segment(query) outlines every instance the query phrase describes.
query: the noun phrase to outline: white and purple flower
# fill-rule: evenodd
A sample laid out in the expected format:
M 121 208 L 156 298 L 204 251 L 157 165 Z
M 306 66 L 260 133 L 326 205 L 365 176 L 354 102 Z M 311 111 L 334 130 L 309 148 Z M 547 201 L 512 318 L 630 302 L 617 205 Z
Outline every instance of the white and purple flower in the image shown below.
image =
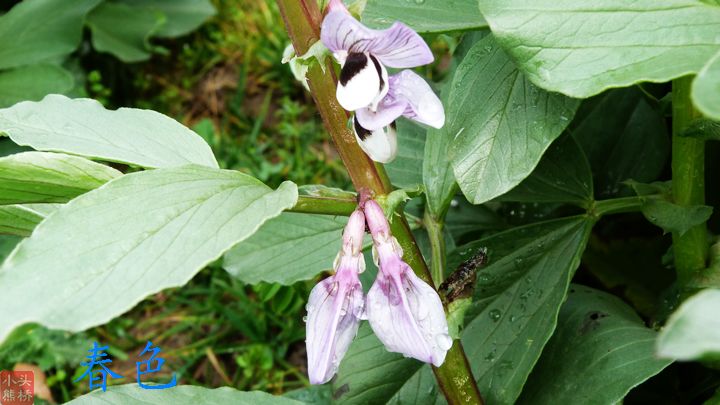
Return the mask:
M 322 384 L 330 380 L 335 374 L 339 364 L 357 333 L 364 306 L 363 292 L 358 276 L 366 268 L 362 250 L 363 237 L 365 233 L 365 219 L 362 211 L 356 210 L 350 217 L 343 234 L 343 246 L 336 259 L 334 266 L 336 273 L 318 283 L 311 292 L 307 306 L 306 341 L 309 380 L 313 384 Z
M 444 126 L 445 115 L 442 104 L 430 87 L 421 77 L 407 69 L 389 77 L 386 67 L 397 68 L 411 68 L 431 63 L 434 58 L 430 49 L 420 36 L 410 28 L 398 21 L 386 30 L 374 30 L 366 27 L 352 17 L 340 0 L 331 0 L 321 28 L 321 40 L 342 66 L 336 96 L 342 107 L 356 113 L 353 123 L 356 138 L 362 149 L 374 160 L 386 164 L 394 159 L 397 151 L 396 133 L 391 125 L 400 115 L 437 128 Z
M 335 261 L 336 273 L 318 283 L 312 290 L 307 307 L 306 341 L 309 379 L 312 384 L 322 384 L 328 381 L 336 374 L 339 364 L 357 333 L 360 319 L 368 319 L 370 326 L 388 351 L 396 352 L 437 366 L 441 366 L 452 343 L 443 306 L 437 292 L 429 285 L 416 276 L 410 266 L 402 260 L 403 251 L 392 234 L 382 209 L 374 200 L 365 201 L 364 211 L 356 210 L 351 216 L 343 234 L 343 246 Z M 376 279 L 365 300 L 358 276 L 365 268 L 362 246 L 366 223 L 372 235 L 373 243 L 373 256 L 379 269 Z
M 373 239 L 373 254 L 379 269 L 377 278 L 367 295 L 366 316 L 374 332 L 389 351 L 402 353 L 406 356 L 439 366 L 443 363 L 447 352 L 452 345 L 452 340 L 449 335 L 446 317 L 441 301 L 436 291 L 429 285 L 417 277 L 409 265 L 402 260 L 403 252 L 396 239 L 391 235 L 388 223 L 380 206 L 375 201 L 369 200 L 365 205 L 366 220 Z

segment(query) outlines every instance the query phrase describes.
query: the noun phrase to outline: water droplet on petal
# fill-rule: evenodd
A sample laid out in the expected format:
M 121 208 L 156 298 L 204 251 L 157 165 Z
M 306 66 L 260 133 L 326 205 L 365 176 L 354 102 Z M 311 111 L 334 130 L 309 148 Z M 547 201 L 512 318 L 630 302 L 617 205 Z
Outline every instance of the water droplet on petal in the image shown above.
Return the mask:
M 447 334 L 443 333 L 442 334 L 438 334 L 435 338 L 436 343 L 441 350 L 449 350 L 452 345 L 453 341 L 451 337 Z

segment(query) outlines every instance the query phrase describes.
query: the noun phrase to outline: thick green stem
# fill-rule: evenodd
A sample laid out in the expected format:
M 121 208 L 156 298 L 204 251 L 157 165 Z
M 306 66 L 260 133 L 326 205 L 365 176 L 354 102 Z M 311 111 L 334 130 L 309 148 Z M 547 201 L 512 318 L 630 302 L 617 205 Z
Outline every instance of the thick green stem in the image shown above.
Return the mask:
M 434 218 L 431 214 L 429 210 L 426 210 L 424 215 L 423 222 L 428 233 L 431 249 L 432 258 L 431 261 L 431 273 L 436 289 L 444 280 L 446 256 L 446 248 L 443 230 L 444 225 L 442 221 Z
M 349 216 L 357 207 L 357 203 L 355 200 L 345 199 L 305 196 L 299 196 L 298 200 L 295 206 L 288 211 L 292 212 L 330 215 Z
M 680 136 L 700 114 L 693 107 L 690 96 L 692 77 L 687 76 L 673 81 L 672 100 L 673 121 L 672 152 L 672 194 L 675 203 L 682 206 L 703 205 L 705 200 L 704 173 L 704 140 Z M 673 248 L 678 284 L 682 288 L 699 272 L 705 268 L 708 254 L 708 246 L 706 224 L 701 224 L 690 229 L 685 234 L 673 233 Z
M 306 77 L 318 110 L 357 191 L 361 193 L 367 192 L 375 196 L 387 195 L 392 189 L 388 178 L 382 166 L 374 163 L 359 147 L 352 132 L 348 127 L 349 114 L 340 106 L 335 97 L 337 80 L 331 60 L 323 67 L 314 63 L 309 69 Z M 449 404 L 482 404 L 482 400 L 460 342 L 456 341 L 448 353 L 445 363 L 439 368 L 433 368 L 437 380 Z M 303 55 L 319 38 L 319 29 L 322 16 L 315 0 L 277 0 L 288 32 L 297 55 Z M 405 252 L 404 259 L 421 278 L 433 285 L 431 275 L 402 212 L 398 212 L 391 225 L 391 230 Z

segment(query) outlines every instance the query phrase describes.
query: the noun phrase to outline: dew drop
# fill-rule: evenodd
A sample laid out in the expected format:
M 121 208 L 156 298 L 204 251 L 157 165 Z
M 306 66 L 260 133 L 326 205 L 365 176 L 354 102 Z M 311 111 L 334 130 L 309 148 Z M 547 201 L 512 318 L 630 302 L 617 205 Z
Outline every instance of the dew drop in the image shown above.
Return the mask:
M 490 311 L 488 315 L 489 315 L 490 319 L 496 322 L 501 318 L 501 311 L 497 309 L 494 309 Z
M 308 319 L 308 318 L 307 316 L 303 316 L 302 320 L 306 323 Z
M 449 350 L 452 345 L 452 338 L 447 334 L 443 333 L 436 335 L 435 339 L 437 346 L 442 350 Z

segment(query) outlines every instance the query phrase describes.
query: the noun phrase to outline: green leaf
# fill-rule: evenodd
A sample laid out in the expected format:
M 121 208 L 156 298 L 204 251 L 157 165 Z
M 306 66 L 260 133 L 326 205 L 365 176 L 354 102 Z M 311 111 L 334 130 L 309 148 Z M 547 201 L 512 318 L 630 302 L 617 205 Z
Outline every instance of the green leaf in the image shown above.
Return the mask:
M 152 34 L 157 31 L 164 21 L 164 17 L 162 13 L 143 7 L 133 7 L 120 3 L 104 2 L 88 14 L 87 23 L 91 30 L 93 47 L 100 52 L 109 52 L 125 63 L 132 63 L 146 60 L 151 57 L 149 39 Z
M 560 138 L 553 143 L 530 176 L 513 189 L 499 198 L 504 201 L 513 201 L 535 203 L 550 202 L 573 203 L 583 206 L 587 206 L 593 201 L 593 194 L 592 175 L 589 164 L 581 148 L 571 136 L 567 135 Z
M 705 115 L 716 120 L 720 120 L 720 52 L 718 52 L 700 71 L 692 84 L 692 99 L 696 107 Z
M 582 148 L 590 163 L 594 177 L 595 194 L 599 198 L 605 198 L 617 195 L 622 191 L 622 182 L 631 179 L 643 182 L 655 181 L 665 167 L 670 151 L 670 139 L 663 115 L 656 109 L 650 106 L 642 92 L 636 88 L 612 90 L 585 101 L 581 105 L 571 125 L 571 132 Z
M 393 185 L 402 188 L 408 188 L 422 184 L 423 152 L 425 148 L 425 130 L 417 124 L 405 119 L 397 120 L 398 152 L 396 159 L 392 163 L 384 165 L 387 171 Z
M 227 387 L 212 389 L 198 386 L 180 385 L 167 389 L 158 389 L 152 390 L 144 389 L 135 384 L 120 385 L 108 387 L 106 393 L 99 389 L 76 398 L 66 404 L 71 405 L 94 404 L 101 403 L 111 405 L 126 405 L 130 404 L 161 405 L 169 404 L 178 405 L 195 405 L 200 403 L 215 404 L 261 405 L 299 405 L 303 403 L 287 398 L 274 396 L 265 392 L 258 391 L 246 392 L 240 391 Z
M 693 137 L 706 140 L 720 140 L 720 122 L 705 118 L 701 118 L 695 120 L 683 131 L 678 135 L 685 137 Z
M 331 403 L 332 393 L 330 384 L 324 384 L 322 385 L 311 385 L 307 387 L 287 392 L 283 394 L 284 397 L 293 399 L 301 402 L 305 404 L 318 405 L 323 405 Z
M 83 25 L 83 20 L 87 12 L 97 5 L 102 0 L 78 0 L 70 2 L 62 1 L 34 0 L 23 0 L 0 18 L 0 69 L 7 69 L 31 64 L 68 54 L 74 51 L 80 43 Z
M 23 205 L 0 205 L 0 234 L 7 234 L 21 236 L 25 237 L 30 235 L 35 227 L 44 219 L 43 215 Z
M 489 266 L 480 270 L 474 305 L 462 338 L 464 347 L 481 391 L 487 403 L 513 403 L 555 326 L 557 316 L 572 274 L 577 267 L 592 224 L 586 217 L 574 217 L 515 229 L 460 247 L 451 255 L 449 268 L 454 268 L 480 248 L 487 247 L 490 258 Z M 337 378 L 333 382 L 334 397 L 343 403 L 355 404 L 378 403 L 434 403 L 443 401 L 429 367 L 421 362 L 388 352 L 374 335 L 368 325 L 362 324 L 355 340 L 340 365 Z
M 217 168 L 217 163 L 210 148 L 201 137 L 171 118 L 150 110 L 123 108 L 116 110 L 107 110 L 97 101 L 89 99 L 72 99 L 58 95 L 49 95 L 39 102 L 23 102 L 12 107 L 0 110 L 0 131 L 6 132 L 15 143 L 39 150 L 63 152 L 110 161 L 151 168 L 183 166 L 192 163 Z
M 22 240 L 21 237 L 13 235 L 6 235 L 0 234 L 0 263 L 2 263 L 18 243 Z
M 356 337 L 347 353 L 340 364 L 337 377 L 333 381 L 333 398 L 344 404 L 406 403 L 414 403 L 423 404 L 432 403 L 439 394 L 431 371 L 430 378 L 423 378 L 423 369 L 431 370 L 428 366 L 416 360 L 403 357 L 401 354 L 388 352 L 380 341 L 376 337 L 367 323 L 362 323 Z M 423 385 L 418 384 L 423 380 Z
M 165 23 L 157 30 L 153 34 L 154 36 L 171 38 L 181 36 L 189 33 L 197 28 L 210 17 L 215 15 L 216 11 L 210 0 L 122 0 L 122 3 L 136 7 L 141 7 L 162 13 L 166 18 Z
M 88 191 L 99 187 L 109 181 L 122 175 L 122 173 L 110 167 L 93 162 L 84 158 L 56 153 L 36 152 L 24 152 L 0 158 L 0 204 L 37 203 L 65 202 Z
M 167 288 L 183 285 L 205 266 L 220 257 L 225 251 L 253 234 L 262 224 L 297 203 L 297 187 L 286 181 L 275 192 L 252 177 L 237 172 L 194 166 L 163 169 L 128 174 L 71 201 L 41 223 L 30 237 L 22 242 L 0 268 L 0 305 L 3 309 L 3 322 L 0 326 L 0 342 L 14 328 L 25 323 L 36 322 L 54 329 L 78 331 L 107 322 L 131 308 L 145 297 Z
M 647 238 L 627 235 L 622 237 L 608 238 L 592 238 L 589 243 L 583 255 L 583 268 L 589 272 L 606 288 L 625 298 L 635 308 L 643 315 L 649 318 L 655 317 L 662 303 L 661 297 L 667 292 L 675 280 L 674 270 L 663 264 L 662 259 L 667 249 L 667 242 L 662 238 Z
M 0 107 L 7 107 L 21 101 L 29 100 L 33 101 L 38 100 L 51 93 L 65 93 L 72 89 L 74 85 L 74 79 L 71 73 L 59 66 L 47 64 L 38 64 L 0 72 Z
M 657 182 L 646 184 L 631 180 L 624 182 L 633 188 L 642 201 L 641 211 L 648 221 L 663 229 L 665 233 L 671 232 L 676 233 L 683 234 L 693 227 L 709 220 L 713 210 L 711 206 L 697 205 L 683 206 L 676 204 L 672 201 L 671 182 Z
M 656 0 L 621 1 L 615 0 L 540 2 L 535 0 L 479 0 L 480 8 L 501 45 L 512 57 L 532 82 L 545 89 L 560 92 L 572 97 L 585 98 L 612 87 L 623 87 L 643 81 L 662 82 L 699 71 L 720 47 L 720 38 L 717 34 L 717 28 L 720 24 L 720 8 L 705 5 L 696 0 L 671 0 L 660 2 Z
M 473 205 L 462 198 L 458 198 L 450 204 L 445 221 L 446 228 L 451 234 L 456 241 L 473 232 L 479 232 L 491 230 L 498 230 L 508 228 L 507 224 L 503 218 L 486 205 Z M 468 240 L 478 239 L 476 237 Z
M 631 389 L 665 368 L 671 361 L 657 359 L 654 354 L 656 332 L 646 327 L 641 319 L 630 307 L 615 296 L 583 286 L 572 285 L 567 302 L 562 306 L 556 331 L 546 346 L 538 363 L 535 367 L 519 400 L 518 404 L 619 404 Z
M 681 360 L 691 360 L 710 359 L 717 360 L 720 356 L 720 319 L 717 311 L 720 306 L 720 289 L 706 289 L 688 299 L 672 314 L 667 323 L 658 336 L 657 345 L 657 352 L 660 357 Z
M 471 202 L 479 204 L 503 194 L 518 184 L 531 173 L 552 141 L 559 136 L 572 118 L 579 101 L 556 94 L 547 93 L 531 84 L 518 70 L 490 35 L 477 42 L 467 54 L 457 69 L 450 92 L 446 125 L 448 134 L 454 139 L 450 154 L 456 178 L 461 189 Z
M 555 328 L 560 307 L 565 298 L 570 279 L 578 266 L 592 227 L 592 221 L 586 217 L 571 217 L 512 229 L 459 247 L 449 259 L 451 268 L 473 255 L 481 248 L 487 248 L 489 264 L 478 272 L 474 308 L 470 309 L 462 339 L 463 344 L 479 388 L 488 404 L 511 404 L 517 399 L 528 376 Z
M 362 21 L 370 27 L 381 28 L 386 28 L 397 20 L 406 24 L 418 32 L 424 33 L 435 32 L 443 32 L 461 30 L 475 30 L 487 27 L 487 23 L 482 16 L 477 5 L 477 0 L 455 0 L 450 4 L 445 0 L 420 0 L 410 1 L 384 0 L 368 0 L 362 16 Z
M 712 207 L 703 205 L 683 206 L 678 205 L 660 198 L 649 197 L 644 200 L 642 208 L 642 212 L 646 219 L 655 225 L 662 228 L 665 233 L 678 233 L 682 235 L 694 226 L 704 223 L 709 219 L 713 211 Z
M 320 272 L 332 269 L 333 261 L 340 250 L 342 232 L 348 218 L 323 215 L 292 213 L 283 213 L 278 217 L 268 221 L 251 237 L 231 249 L 224 256 L 223 267 L 231 274 L 245 283 L 273 282 L 288 285 L 301 280 L 311 279 Z
M 426 195 L 427 207 L 435 218 L 440 219 L 447 211 L 451 201 L 457 190 L 457 185 L 452 167 L 452 162 L 448 158 L 453 138 L 449 131 L 450 126 L 446 124 L 441 129 L 431 128 L 427 129 L 422 168 L 422 177 Z M 444 105 L 448 106 L 449 86 L 445 85 L 441 94 L 441 99 Z

